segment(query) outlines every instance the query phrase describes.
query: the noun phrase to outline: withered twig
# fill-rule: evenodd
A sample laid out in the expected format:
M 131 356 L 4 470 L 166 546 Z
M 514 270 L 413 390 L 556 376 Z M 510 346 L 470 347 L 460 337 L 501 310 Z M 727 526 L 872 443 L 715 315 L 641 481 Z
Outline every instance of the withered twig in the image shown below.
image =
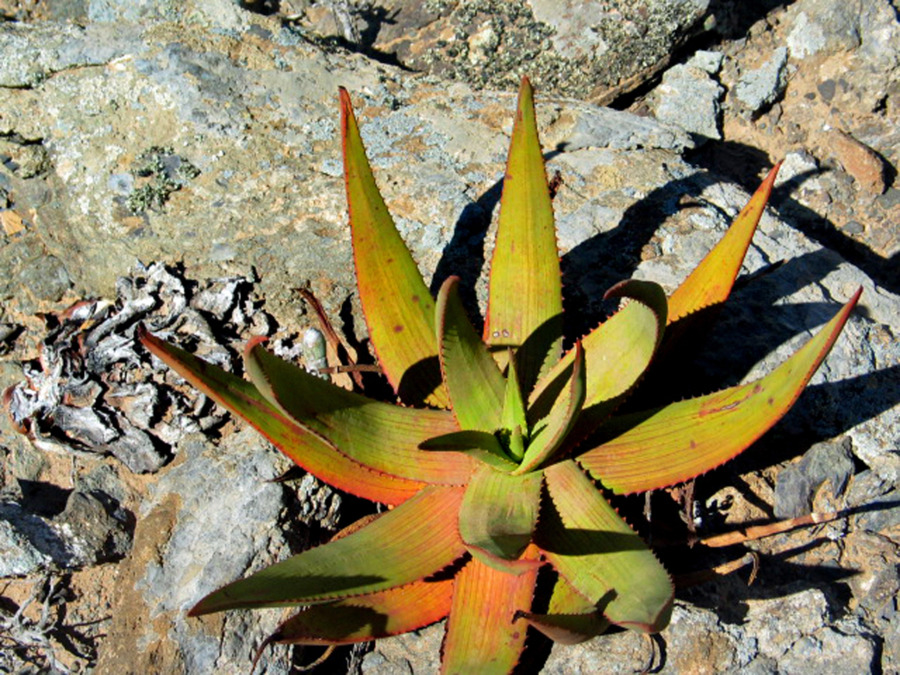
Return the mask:
M 710 547 L 724 547 L 762 538 L 789 531 L 801 527 L 826 523 L 836 520 L 844 516 L 843 510 L 823 513 L 812 513 L 802 516 L 763 525 L 752 526 L 735 530 L 730 532 L 697 539 L 696 541 Z
M 749 552 L 738 559 L 721 564 L 711 569 L 707 569 L 676 575 L 674 581 L 679 588 L 694 586 L 734 572 L 748 565 L 753 565 L 747 584 L 751 585 L 755 580 L 758 573 L 760 561 L 757 552 Z

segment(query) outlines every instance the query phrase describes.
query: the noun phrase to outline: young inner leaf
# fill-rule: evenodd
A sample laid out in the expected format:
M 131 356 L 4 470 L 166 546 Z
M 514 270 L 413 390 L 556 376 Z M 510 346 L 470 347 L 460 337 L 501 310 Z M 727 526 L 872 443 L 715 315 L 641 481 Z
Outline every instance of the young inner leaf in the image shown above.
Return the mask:
M 527 426 L 525 408 L 517 373 L 516 361 L 513 355 L 512 349 L 508 349 L 508 371 L 502 418 L 502 429 L 508 433 L 508 451 L 511 457 L 518 462 L 524 455 L 527 438 Z

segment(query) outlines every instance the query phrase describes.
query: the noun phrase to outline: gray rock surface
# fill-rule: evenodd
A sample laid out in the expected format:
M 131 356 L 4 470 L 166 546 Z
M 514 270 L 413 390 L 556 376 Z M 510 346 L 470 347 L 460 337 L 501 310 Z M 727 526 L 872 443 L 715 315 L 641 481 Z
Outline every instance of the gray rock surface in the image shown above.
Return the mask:
M 586 4 L 569 0 L 554 2 L 543 0 L 437 0 L 430 2 L 403 0 L 379 0 L 370 4 L 367 12 L 358 11 L 351 17 L 362 48 L 389 57 L 410 68 L 477 86 L 515 90 L 522 75 L 529 74 L 544 92 L 605 102 L 615 94 L 635 88 L 663 67 L 676 47 L 701 30 L 710 4 L 708 0 L 642 1 L 605 0 Z M 297 24 L 312 35 L 346 40 L 347 30 L 334 11 L 319 4 L 296 12 Z
M 774 514 L 779 518 L 795 518 L 813 511 L 813 500 L 820 488 L 829 490 L 833 501 L 842 496 L 853 474 L 854 468 L 852 453 L 852 446 L 848 438 L 842 442 L 817 444 L 808 450 L 799 461 L 785 468 L 779 473 L 775 488 Z
M 14 577 L 52 570 L 71 570 L 120 559 L 129 551 L 131 543 L 126 514 L 114 508 L 112 515 L 99 497 L 90 493 L 72 492 L 68 497 L 64 511 L 53 517 L 47 517 L 13 501 L 0 502 L 0 551 L 2 555 L 0 566 L 0 577 Z
M 737 84 L 733 91 L 734 96 L 750 114 L 755 114 L 778 99 L 783 93 L 787 83 L 788 50 L 784 47 L 780 47 L 773 52 L 771 58 L 758 68 L 747 72 Z
M 806 0 L 791 7 L 786 16 L 788 32 L 786 42 L 792 58 L 799 59 L 817 59 L 841 52 L 857 51 L 860 57 L 852 70 L 859 69 L 870 82 L 876 90 L 890 86 L 893 72 L 900 61 L 900 26 L 897 21 L 896 6 L 888 0 L 875 0 L 859 3 L 849 3 L 838 0 Z M 875 99 L 862 101 L 864 105 L 873 105 Z M 840 76 L 849 77 L 855 73 L 844 71 Z
M 702 55 L 699 59 L 695 57 L 686 64 L 673 66 L 664 73 L 661 84 L 655 91 L 653 111 L 657 119 L 685 130 L 701 140 L 712 139 L 720 139 L 721 111 L 720 102 L 726 90 L 712 77 L 719 71 L 716 59 Z M 721 56 L 717 62 L 721 65 Z
M 236 615 L 211 624 L 188 619 L 185 612 L 209 591 L 288 554 L 288 546 L 277 524 L 286 505 L 284 487 L 269 481 L 279 475 L 281 464 L 256 433 L 248 429 L 229 437 L 219 448 L 200 435 L 186 436 L 178 452 L 184 460 L 165 473 L 143 505 L 139 522 L 157 527 L 139 527 L 128 573 L 130 584 L 120 590 L 120 607 L 131 606 L 114 617 L 110 629 L 109 648 L 102 652 L 98 672 L 117 672 L 144 664 L 150 669 L 161 644 L 175 653 L 168 655 L 170 666 L 186 672 L 241 672 L 241 664 L 276 626 L 278 612 L 262 612 L 247 616 Z M 265 657 L 267 672 L 286 673 L 290 670 L 282 653 Z M 159 552 L 156 556 L 142 557 L 150 550 Z
M 4 503 L 0 505 L 0 577 L 5 578 L 23 576 L 41 571 L 49 566 L 54 559 L 44 544 L 49 538 L 45 535 L 33 543 L 32 539 L 37 539 L 35 528 L 22 528 L 27 522 L 27 516 L 18 504 Z

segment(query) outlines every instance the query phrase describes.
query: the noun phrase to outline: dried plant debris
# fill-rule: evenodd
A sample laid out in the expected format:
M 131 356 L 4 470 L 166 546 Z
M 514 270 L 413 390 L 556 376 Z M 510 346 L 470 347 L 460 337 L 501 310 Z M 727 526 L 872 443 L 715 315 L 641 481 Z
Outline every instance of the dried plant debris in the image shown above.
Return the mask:
M 0 603 L 0 673 L 50 673 L 64 675 L 83 671 L 96 657 L 94 640 L 83 636 L 83 631 L 65 625 L 65 588 L 61 580 L 46 576 L 34 581 L 31 592 L 21 603 Z
M 4 392 L 4 402 L 15 426 L 42 451 L 63 453 L 113 455 L 135 473 L 155 472 L 170 460 L 173 447 L 185 433 L 217 427 L 224 421 L 224 412 L 186 385 L 135 342 L 135 327 L 143 321 L 150 330 L 189 347 L 195 354 L 229 369 L 240 362 L 231 344 L 257 335 L 272 336 L 276 324 L 252 295 L 252 281 L 240 276 L 216 279 L 197 284 L 189 283 L 179 271 L 156 262 L 146 267 L 139 265 L 132 276 L 118 279 L 116 301 L 100 299 L 80 301 L 60 314 L 46 317 L 48 333 L 41 343 L 39 358 L 23 363 L 25 380 Z

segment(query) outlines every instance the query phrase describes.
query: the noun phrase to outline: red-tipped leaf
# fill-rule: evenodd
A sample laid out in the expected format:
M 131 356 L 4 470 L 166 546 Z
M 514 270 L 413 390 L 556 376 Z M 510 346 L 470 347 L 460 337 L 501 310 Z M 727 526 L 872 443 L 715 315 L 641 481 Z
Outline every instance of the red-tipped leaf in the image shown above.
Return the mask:
M 359 294 L 371 339 L 383 371 L 401 399 L 411 405 L 431 404 L 446 408 L 448 401 L 440 381 L 434 337 L 434 303 L 420 272 L 407 247 L 398 233 L 375 182 L 363 145 L 348 93 L 341 87 L 340 93 L 345 179 Z
M 464 554 L 465 548 L 457 533 L 455 515 L 459 508 L 463 492 L 461 488 L 441 488 L 427 487 L 410 499 L 358 530 L 344 537 L 306 551 L 230 584 L 206 596 L 189 613 L 194 616 L 231 609 L 313 604 L 376 593 L 424 579 L 454 562 Z
M 523 78 L 520 86 L 518 104 L 503 186 L 495 249 L 491 261 L 488 308 L 484 331 L 484 341 L 493 346 L 522 346 L 517 355 L 523 389 L 529 391 L 540 375 L 558 361 L 562 346 L 562 299 L 560 271 L 553 212 L 536 123 L 532 87 L 527 78 Z
M 610 439 L 578 457 L 579 464 L 608 488 L 620 494 L 657 489 L 688 480 L 712 469 L 742 452 L 774 425 L 792 406 L 833 345 L 861 294 L 861 287 L 835 317 L 799 350 L 770 374 L 754 382 L 729 388 L 712 394 L 674 403 L 664 407 L 611 420 L 600 432 Z
M 346 600 L 311 606 L 280 625 L 268 641 L 285 644 L 328 645 L 339 645 L 371 640 L 400 634 L 421 628 L 446 617 L 450 610 L 453 587 L 453 579 L 445 579 L 416 581 L 408 585 Z
M 141 342 L 154 354 L 198 389 L 229 410 L 244 419 L 264 435 L 295 463 L 331 485 L 363 498 L 388 504 L 399 504 L 414 495 L 428 484 L 417 480 L 408 480 L 370 469 L 344 455 L 323 438 L 293 421 L 265 398 L 252 384 L 163 341 L 149 333 L 141 326 L 138 331 Z
M 434 484 L 459 485 L 465 483 L 473 467 L 473 459 L 458 453 L 432 453 L 419 450 L 419 444 L 429 438 L 458 431 L 453 415 L 445 411 L 408 408 L 377 401 L 339 387 L 302 369 L 266 351 L 259 339 L 249 342 L 245 354 L 246 369 L 256 388 L 285 414 L 328 440 L 344 454 L 369 468 L 400 477 Z
M 674 292 L 669 299 L 669 324 L 677 321 L 696 311 L 725 301 L 730 293 L 760 219 L 770 196 L 781 163 L 779 162 L 769 173 L 752 197 L 736 218 L 724 236 Z
M 503 674 L 510 673 L 517 663 L 524 647 L 527 625 L 518 615 L 531 607 L 538 568 L 516 575 L 507 574 L 482 563 L 473 557 L 456 576 L 453 599 L 443 646 L 443 657 L 441 671 L 442 675 Z M 523 557 L 537 561 L 537 553 L 532 546 Z

